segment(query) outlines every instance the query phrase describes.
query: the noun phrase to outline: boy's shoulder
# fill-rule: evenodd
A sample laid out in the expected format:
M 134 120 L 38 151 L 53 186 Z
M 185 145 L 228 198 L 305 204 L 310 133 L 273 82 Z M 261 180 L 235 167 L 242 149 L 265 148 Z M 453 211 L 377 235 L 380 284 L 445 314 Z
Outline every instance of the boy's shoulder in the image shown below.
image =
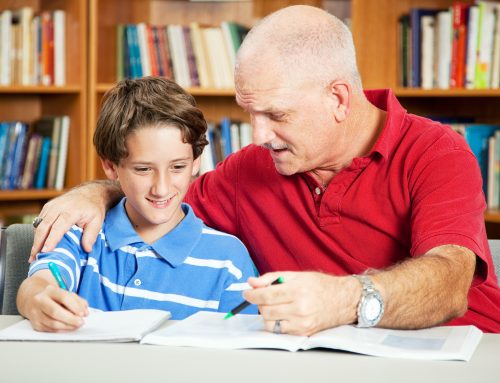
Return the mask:
M 236 245 L 244 246 L 241 240 L 235 236 L 231 234 L 221 231 L 215 229 L 208 226 L 203 223 L 202 225 L 201 234 L 202 238 L 206 240 L 217 242 L 222 244 L 233 243 Z

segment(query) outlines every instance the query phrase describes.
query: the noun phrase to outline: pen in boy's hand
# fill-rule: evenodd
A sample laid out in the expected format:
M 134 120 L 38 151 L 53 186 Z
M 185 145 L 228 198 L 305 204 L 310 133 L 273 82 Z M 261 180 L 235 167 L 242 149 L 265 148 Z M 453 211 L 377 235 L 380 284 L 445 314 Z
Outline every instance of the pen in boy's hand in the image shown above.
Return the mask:
M 243 301 L 243 302 L 234 308 L 229 312 L 228 312 L 224 318 L 225 319 L 231 318 L 233 316 L 237 314 L 243 310 L 250 305 L 251 305 L 251 303 L 247 301 Z M 275 280 L 271 283 L 271 285 L 280 284 L 284 282 L 284 278 L 280 276 Z
M 64 281 L 56 264 L 52 262 L 49 262 L 48 265 L 49 268 L 57 282 L 60 288 L 61 288 L 67 291 L 68 289 Z

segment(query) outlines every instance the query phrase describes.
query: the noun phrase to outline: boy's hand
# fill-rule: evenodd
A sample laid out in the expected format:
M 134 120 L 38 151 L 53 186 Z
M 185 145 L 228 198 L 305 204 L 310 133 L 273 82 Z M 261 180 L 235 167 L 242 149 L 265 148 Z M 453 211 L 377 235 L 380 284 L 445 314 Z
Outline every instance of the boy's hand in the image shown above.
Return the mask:
M 71 293 L 53 285 L 48 285 L 41 291 L 32 298 L 32 303 L 25 315 L 30 321 L 34 330 L 49 332 L 62 332 L 73 331 L 81 327 L 84 323 L 83 317 L 88 316 L 88 305 L 86 300 L 73 293 Z
M 34 330 L 49 332 L 63 332 L 76 330 L 84 324 L 83 318 L 89 314 L 87 301 L 75 294 L 59 288 L 49 270 L 40 270 L 32 276 L 23 281 L 19 289 L 17 299 L 17 304 L 19 312 L 25 317 L 29 319 Z

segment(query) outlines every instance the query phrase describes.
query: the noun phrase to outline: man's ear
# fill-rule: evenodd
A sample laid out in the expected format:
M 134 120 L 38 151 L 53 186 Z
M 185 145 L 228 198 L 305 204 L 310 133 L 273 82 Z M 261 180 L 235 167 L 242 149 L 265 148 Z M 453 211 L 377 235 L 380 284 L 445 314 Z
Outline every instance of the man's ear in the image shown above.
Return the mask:
M 118 174 L 116 170 L 117 165 L 112 162 L 111 161 L 106 159 L 100 158 L 101 164 L 103 169 L 106 176 L 109 180 L 117 180 L 118 178 Z
M 349 113 L 350 109 L 351 93 L 352 90 L 350 84 L 344 81 L 333 81 L 328 87 L 328 91 L 330 96 L 334 98 L 335 102 L 333 113 L 336 121 L 340 123 L 344 121 L 347 117 Z
M 194 176 L 198 174 L 200 168 L 201 160 L 201 155 L 200 155 L 193 161 L 192 176 Z M 208 150 L 208 148 L 205 148 L 205 150 Z

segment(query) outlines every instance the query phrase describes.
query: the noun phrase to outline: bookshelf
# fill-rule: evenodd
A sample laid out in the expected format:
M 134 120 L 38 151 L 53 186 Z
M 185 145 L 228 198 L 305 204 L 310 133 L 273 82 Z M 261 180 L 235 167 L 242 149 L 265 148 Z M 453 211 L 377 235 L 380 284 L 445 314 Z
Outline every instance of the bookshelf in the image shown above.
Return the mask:
M 477 122 L 500 124 L 500 89 L 483 89 L 479 90 L 455 89 L 446 90 L 438 89 L 427 90 L 412 88 L 402 88 L 398 86 L 399 73 L 398 34 L 398 20 L 400 16 L 409 12 L 410 8 L 418 7 L 439 9 L 449 7 L 456 1 L 452 0 L 381 0 L 377 1 L 363 0 L 351 0 L 352 20 L 352 30 L 357 52 L 359 67 L 365 88 L 392 88 L 402 104 L 409 112 L 427 116 L 450 117 L 474 117 Z M 500 233 L 500 210 L 490 210 L 484 215 L 489 238 L 498 238 Z M 464 3 L 473 4 L 473 0 L 465 0 Z
M 119 0 L 90 0 L 89 15 L 89 126 L 87 140 L 89 144 L 89 152 L 93 153 L 92 140 L 93 132 L 96 122 L 100 103 L 105 92 L 112 87 L 116 79 L 116 26 L 120 24 L 144 22 L 157 25 L 176 24 L 187 25 L 191 22 L 197 22 L 203 25 L 218 25 L 223 21 L 230 20 L 249 26 L 253 25 L 257 19 L 253 11 L 254 1 L 203 2 L 143 0 L 127 1 L 127 7 Z M 250 120 L 234 102 L 234 89 L 197 88 L 186 89 L 195 97 L 207 120 L 218 121 L 224 116 L 245 121 Z M 97 156 L 92 154 L 87 157 L 87 164 L 91 178 L 102 178 L 103 174 Z
M 31 124 L 43 115 L 60 115 L 64 114 L 70 116 L 71 122 L 65 186 L 72 187 L 86 180 L 87 176 L 86 162 L 82 160 L 86 157 L 87 147 L 86 138 L 87 116 L 87 67 L 86 62 L 88 13 L 86 0 L 18 0 L 14 1 L 3 1 L 0 5 L 0 12 L 7 9 L 18 9 L 22 7 L 31 7 L 36 15 L 43 11 L 64 10 L 66 14 L 66 86 L 47 86 L 37 85 L 31 86 L 13 85 L 0 87 L 0 121 L 19 120 Z M 13 215 L 30 214 L 37 213 L 46 201 L 62 193 L 61 190 L 0 190 L 0 218 Z

